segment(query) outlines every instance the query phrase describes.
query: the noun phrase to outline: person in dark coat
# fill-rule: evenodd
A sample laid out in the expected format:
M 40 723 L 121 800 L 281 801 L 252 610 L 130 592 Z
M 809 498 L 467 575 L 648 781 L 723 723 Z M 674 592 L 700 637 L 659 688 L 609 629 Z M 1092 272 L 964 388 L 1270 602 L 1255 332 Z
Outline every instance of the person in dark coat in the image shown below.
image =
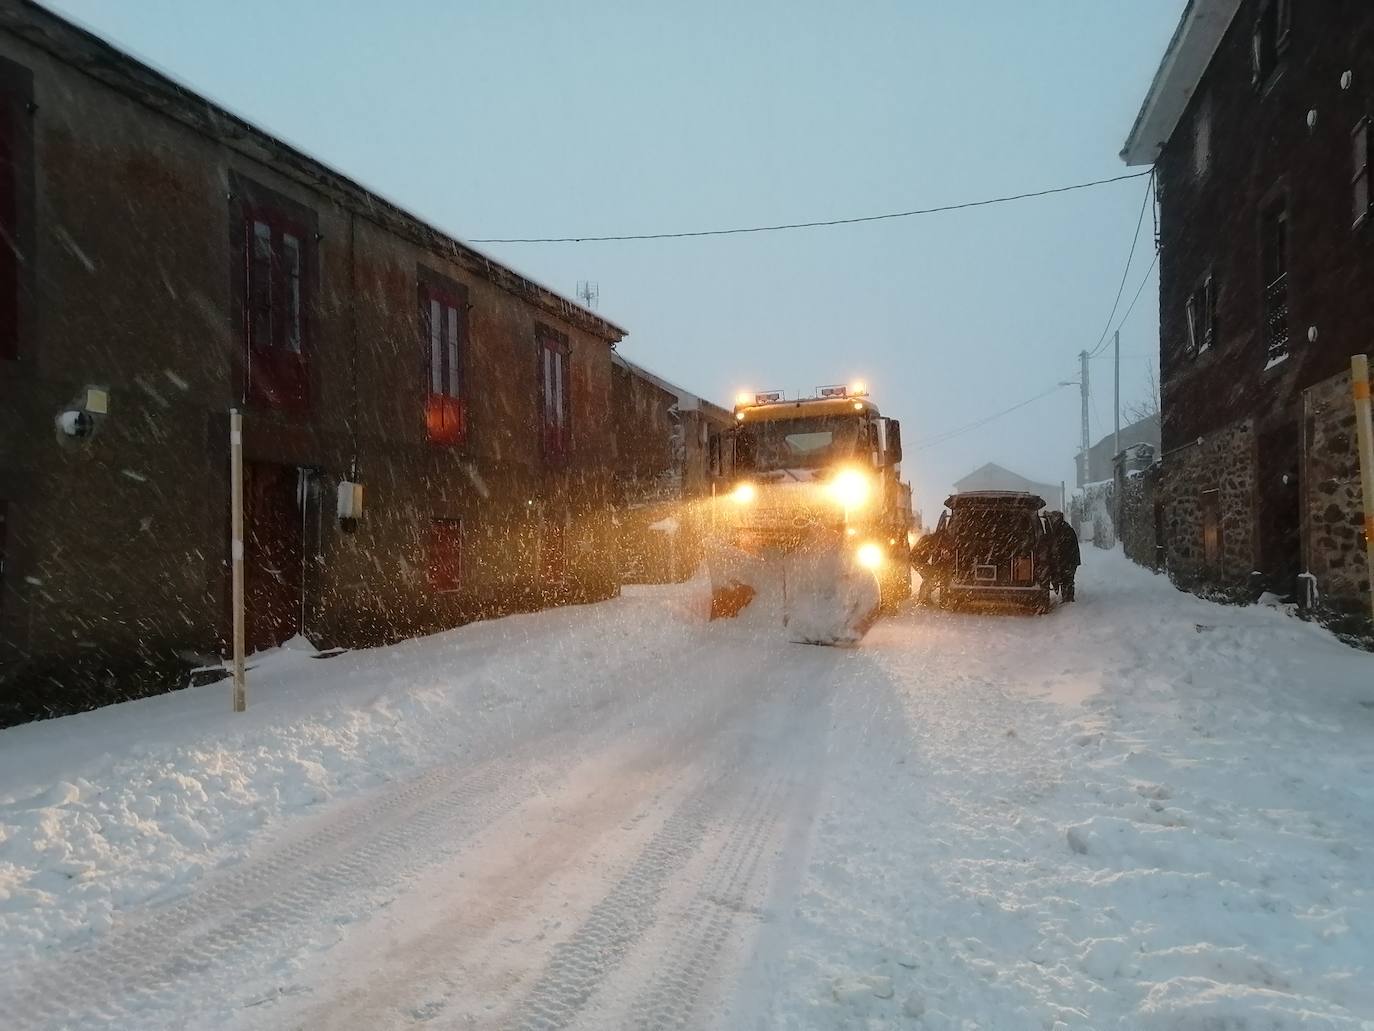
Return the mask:
M 922 537 L 912 550 L 912 562 L 921 576 L 921 585 L 919 589 L 917 600 L 919 604 L 929 604 L 935 590 L 942 587 L 948 578 L 948 567 L 949 563 L 947 543 L 948 532 L 942 520 L 941 524 L 931 533 Z
M 1051 567 L 1054 571 L 1053 577 L 1063 601 L 1072 603 L 1075 599 L 1075 582 L 1076 570 L 1081 564 L 1081 554 L 1078 536 L 1061 511 L 1051 511 L 1048 516 L 1050 545 Z

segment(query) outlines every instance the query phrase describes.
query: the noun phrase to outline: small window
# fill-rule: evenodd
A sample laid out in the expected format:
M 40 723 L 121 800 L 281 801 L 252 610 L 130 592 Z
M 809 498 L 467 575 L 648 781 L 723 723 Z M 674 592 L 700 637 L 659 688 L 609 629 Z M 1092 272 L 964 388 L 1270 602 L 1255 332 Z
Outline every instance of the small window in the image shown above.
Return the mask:
M 426 382 L 426 428 L 429 441 L 436 444 L 462 444 L 466 438 L 466 414 L 462 388 L 462 358 L 466 334 L 466 303 L 464 290 L 456 284 L 441 284 L 424 278 L 419 286 L 419 323 Z
M 1207 173 L 1210 162 L 1211 127 L 1210 104 L 1205 96 L 1198 103 L 1194 121 L 1193 152 L 1194 174 L 1200 178 Z
M 1252 80 L 1259 89 L 1266 87 L 1279 69 L 1279 62 L 1289 43 L 1291 28 L 1291 0 L 1262 0 L 1262 5 L 1252 33 Z
M 723 476 L 722 438 L 720 433 L 711 433 L 709 437 L 709 471 L 712 476 Z
M 1358 124 L 1352 135 L 1352 167 L 1353 222 L 1358 225 L 1369 214 L 1371 202 L 1368 164 L 1369 150 L 1369 120 L 1367 117 Z
M 1265 338 L 1267 353 L 1267 365 L 1272 366 L 1284 360 L 1289 354 L 1289 307 L 1287 271 L 1287 216 L 1286 203 L 1281 199 L 1267 206 L 1262 216 L 1261 229 L 1261 256 L 1263 279 L 1263 309 Z
M 1216 321 L 1215 315 L 1216 307 L 1213 276 L 1208 275 L 1201 285 L 1190 294 L 1186 303 L 1186 317 L 1188 337 L 1188 349 L 1190 356 L 1195 356 L 1209 349 L 1215 341 Z
M 306 288 L 306 233 L 295 220 L 273 209 L 254 207 L 244 219 L 245 247 L 248 255 L 245 294 L 249 390 L 251 398 L 274 406 L 302 408 L 308 404 L 307 323 L 305 314 Z
M 454 592 L 460 589 L 462 572 L 462 523 L 460 519 L 438 518 L 431 521 L 428 545 L 428 578 L 431 589 L 440 593 Z
M 570 351 L 567 337 L 551 330 L 541 329 L 539 333 L 539 403 L 541 432 L 544 455 L 554 457 L 563 456 L 569 451 L 571 442 Z

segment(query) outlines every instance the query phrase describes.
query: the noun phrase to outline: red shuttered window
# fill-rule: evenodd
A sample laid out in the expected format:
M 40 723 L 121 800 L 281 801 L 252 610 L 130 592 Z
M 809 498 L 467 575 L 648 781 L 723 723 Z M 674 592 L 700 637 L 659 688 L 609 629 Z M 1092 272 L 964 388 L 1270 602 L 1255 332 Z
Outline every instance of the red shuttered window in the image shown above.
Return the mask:
M 306 317 L 307 233 L 301 226 L 269 209 L 253 208 L 244 220 L 245 290 L 249 398 L 276 407 L 303 409 L 309 405 L 308 370 L 309 354 L 308 325 Z
M 426 384 L 426 428 L 428 440 L 433 444 L 460 445 L 466 442 L 466 412 L 462 388 L 462 366 L 466 332 L 466 303 L 460 291 L 422 281 L 419 288 L 419 323 Z

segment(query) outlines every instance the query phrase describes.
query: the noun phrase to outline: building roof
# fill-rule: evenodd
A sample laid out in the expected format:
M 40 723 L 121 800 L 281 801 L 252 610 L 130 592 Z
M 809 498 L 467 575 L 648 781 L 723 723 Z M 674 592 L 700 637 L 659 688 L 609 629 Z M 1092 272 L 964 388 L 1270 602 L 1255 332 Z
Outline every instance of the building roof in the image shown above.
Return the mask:
M 1112 478 L 1117 438 L 1114 432 L 1103 435 L 1089 450 L 1087 482 L 1105 481 Z M 1120 443 L 1122 451 L 1139 444 L 1147 444 L 1159 449 L 1161 440 L 1160 418 L 1157 413 L 1122 427 L 1120 433 Z M 1081 449 L 1076 455 L 1080 476 L 1083 473 Z
M 626 330 L 416 216 L 405 208 L 195 91 L 191 87 L 100 37 L 96 32 L 50 10 L 34 0 L 23 0 L 16 4 L 0 4 L 0 28 L 144 106 L 178 122 L 253 160 L 265 162 L 280 172 L 394 232 L 451 259 L 464 268 L 549 313 L 612 343 L 627 336 Z
M 995 463 L 987 463 L 954 483 L 954 490 L 959 494 L 994 491 L 1006 491 L 1039 495 L 1048 498 L 1058 498 L 1060 494 L 1060 487 L 1051 484 L 1039 483 L 1022 476 Z
M 1240 7 L 1241 0 L 1189 0 L 1185 8 L 1120 155 L 1127 166 L 1152 165 L 1173 133 L 1215 52 Z
M 628 359 L 617 351 L 611 361 L 677 397 L 677 405 L 680 411 L 701 411 L 714 417 L 719 421 L 727 421 L 731 418 L 729 411 L 663 378 L 642 366 Z

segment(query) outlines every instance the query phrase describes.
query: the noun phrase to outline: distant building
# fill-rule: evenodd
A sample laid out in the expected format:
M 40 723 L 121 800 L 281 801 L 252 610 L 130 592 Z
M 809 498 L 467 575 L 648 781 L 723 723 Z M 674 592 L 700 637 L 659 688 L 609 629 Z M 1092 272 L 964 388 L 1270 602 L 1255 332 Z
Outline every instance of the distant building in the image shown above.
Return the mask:
M 1039 495 L 1052 510 L 1061 506 L 1061 485 L 1036 482 L 994 463 L 988 463 L 955 482 L 954 487 L 956 493 L 987 490 L 1020 491 Z
M 669 382 L 616 353 L 612 358 L 612 403 L 616 445 L 614 492 L 618 537 L 618 563 L 621 582 L 665 582 L 685 578 L 702 558 L 706 511 L 699 502 L 711 495 L 729 473 L 728 435 L 733 422 L 731 412 Z
M 1112 479 L 1114 474 L 1114 460 L 1119 446 L 1121 452 L 1140 444 L 1150 445 L 1158 451 L 1160 443 L 1160 421 L 1157 413 L 1122 427 L 1119 436 L 1114 432 L 1106 434 L 1089 449 L 1085 479 L 1081 450 L 1075 456 L 1075 467 L 1078 472 L 1077 486 L 1081 487 L 1088 483 L 1096 483 Z
M 1121 154 L 1128 166 L 1154 165 L 1159 208 L 1162 465 L 1157 495 L 1168 571 L 1182 586 L 1239 593 L 1263 588 L 1308 597 L 1313 583 L 1333 609 L 1359 612 L 1369 585 L 1361 532 L 1363 520 L 1348 377 L 1349 357 L 1374 345 L 1374 202 L 1369 165 L 1374 104 L 1374 3 L 1328 0 L 1190 0 L 1161 62 Z

